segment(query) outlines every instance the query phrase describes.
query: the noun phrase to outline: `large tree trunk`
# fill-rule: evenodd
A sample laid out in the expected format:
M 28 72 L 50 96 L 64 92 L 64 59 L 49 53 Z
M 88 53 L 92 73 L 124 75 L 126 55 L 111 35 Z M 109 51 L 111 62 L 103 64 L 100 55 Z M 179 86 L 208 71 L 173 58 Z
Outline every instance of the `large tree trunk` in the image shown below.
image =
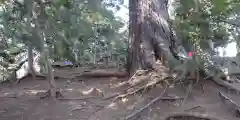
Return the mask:
M 160 60 L 162 65 L 167 68 L 168 64 L 168 56 L 171 55 L 173 45 L 174 41 L 173 42 L 172 32 L 168 23 L 169 18 L 168 11 L 168 0 L 130 0 L 129 3 L 130 19 L 129 38 L 130 36 L 129 43 L 128 69 L 131 77 L 138 69 L 151 70 L 156 70 L 160 66 L 156 64 L 156 60 Z

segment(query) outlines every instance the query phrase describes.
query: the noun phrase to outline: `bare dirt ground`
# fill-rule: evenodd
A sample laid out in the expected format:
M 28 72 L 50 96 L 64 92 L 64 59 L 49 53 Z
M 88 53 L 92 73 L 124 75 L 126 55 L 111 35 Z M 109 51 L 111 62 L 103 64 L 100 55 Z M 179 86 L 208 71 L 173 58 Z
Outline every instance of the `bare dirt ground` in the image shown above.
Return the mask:
M 121 92 L 126 88 L 116 86 L 127 80 L 127 78 L 105 77 L 99 78 L 81 78 L 67 79 L 68 74 L 76 73 L 77 69 L 72 68 L 72 69 L 61 70 L 57 72 L 66 78 L 56 79 L 57 86 L 60 88 L 64 98 L 60 100 L 44 99 L 39 98 L 40 93 L 48 89 L 48 81 L 41 79 L 34 81 L 29 78 L 23 79 L 18 85 L 1 85 L 0 90 L 0 120 L 121 120 L 143 107 L 163 92 L 164 88 L 160 86 L 156 86 L 147 93 L 135 95 L 118 101 L 113 102 L 113 99 L 103 99 L 116 93 Z M 222 93 L 240 104 L 240 97 L 236 92 L 232 92 L 220 87 L 214 83 L 209 81 L 203 81 L 200 85 L 194 86 L 190 96 L 185 99 L 187 94 L 182 87 L 178 86 L 168 88 L 164 95 L 167 98 L 178 98 L 173 100 L 166 99 L 162 99 L 131 119 L 142 120 L 238 120 L 239 118 L 235 117 L 235 113 L 233 113 L 231 106 L 223 102 L 219 96 L 219 92 Z M 180 116 L 185 113 L 201 115 L 207 117 L 204 119 L 184 118 Z M 163 119 L 170 114 L 173 114 L 178 113 L 180 117 Z

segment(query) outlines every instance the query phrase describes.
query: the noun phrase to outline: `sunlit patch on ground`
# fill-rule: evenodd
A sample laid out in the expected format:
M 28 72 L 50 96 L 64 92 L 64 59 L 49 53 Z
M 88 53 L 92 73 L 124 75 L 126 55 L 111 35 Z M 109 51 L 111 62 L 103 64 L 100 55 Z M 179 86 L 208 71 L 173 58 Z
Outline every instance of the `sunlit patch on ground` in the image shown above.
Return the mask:
M 107 108 L 116 109 L 118 108 L 116 103 L 112 102 L 114 103 L 111 103 L 110 106 L 109 104 Z

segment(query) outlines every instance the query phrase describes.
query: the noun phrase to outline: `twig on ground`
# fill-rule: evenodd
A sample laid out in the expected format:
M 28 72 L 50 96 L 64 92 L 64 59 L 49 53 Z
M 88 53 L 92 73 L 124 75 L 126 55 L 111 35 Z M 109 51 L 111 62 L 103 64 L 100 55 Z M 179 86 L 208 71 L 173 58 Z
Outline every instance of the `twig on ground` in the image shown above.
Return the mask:
M 41 85 L 36 85 L 32 87 L 27 87 L 23 89 L 34 89 L 40 86 Z
M 151 105 L 154 103 L 155 103 L 160 100 L 166 91 L 167 87 L 168 88 L 167 84 L 164 90 L 161 94 L 161 95 L 154 99 L 152 101 L 142 108 L 136 111 L 130 115 L 125 118 L 125 120 L 128 120 L 134 117 L 135 116 L 136 116 L 140 113 L 146 109 Z
M 113 98 L 121 94 L 119 93 L 115 93 L 115 94 L 104 97 L 103 99 L 106 100 Z
M 100 108 L 93 112 L 92 111 L 91 115 L 87 118 L 90 119 L 90 117 L 94 115 L 103 109 L 107 108 L 105 107 L 107 106 L 100 106 Z
M 79 110 L 88 109 L 88 107 L 79 107 L 72 109 L 71 112 Z
M 190 111 L 198 108 L 202 108 L 202 106 L 198 105 L 196 106 L 195 106 L 191 108 L 184 110 L 184 111 L 188 112 L 186 111 Z
M 225 95 L 223 93 L 219 92 L 219 96 L 220 96 L 222 100 L 225 100 L 231 103 L 234 107 L 235 108 L 233 108 L 235 112 L 235 116 L 238 117 L 240 116 L 239 112 L 240 114 L 240 104 L 239 106 L 236 102 L 229 98 Z
M 166 100 L 170 101 L 177 100 L 184 99 L 184 97 L 180 97 L 176 96 L 177 97 L 163 97 L 159 99 L 162 100 Z
M 200 84 L 201 90 L 203 94 L 205 94 L 204 85 L 202 84 Z
M 235 102 L 231 99 L 227 97 L 227 96 L 220 92 L 219 91 L 219 95 L 222 99 L 223 101 L 223 99 L 227 101 L 228 101 L 233 104 L 237 107 L 240 108 L 240 106 Z
M 122 94 L 117 96 L 113 101 L 115 101 L 122 98 L 135 94 L 147 88 L 148 87 L 150 86 L 143 86 L 138 89 L 134 91 L 126 93 L 127 94 Z

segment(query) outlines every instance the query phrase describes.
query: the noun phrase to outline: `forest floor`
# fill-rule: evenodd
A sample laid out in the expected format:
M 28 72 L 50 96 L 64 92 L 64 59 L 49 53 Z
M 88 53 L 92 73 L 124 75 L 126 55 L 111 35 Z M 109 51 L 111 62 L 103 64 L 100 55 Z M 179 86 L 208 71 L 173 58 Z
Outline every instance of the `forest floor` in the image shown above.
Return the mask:
M 29 78 L 22 79 L 20 83 L 13 85 L 2 84 L 0 88 L 0 120 L 121 120 L 135 111 L 140 109 L 150 102 L 152 100 L 160 95 L 164 89 L 163 87 L 159 86 L 154 87 L 147 93 L 134 95 L 118 101 L 113 102 L 113 99 L 103 99 L 112 95 L 125 90 L 127 88 L 121 87 L 117 87 L 118 85 L 127 80 L 127 78 L 108 77 L 94 78 L 76 78 L 68 79 L 68 75 L 77 72 L 79 68 L 73 68 L 69 69 L 65 69 L 59 70 L 55 73 L 66 77 L 57 79 L 56 80 L 57 87 L 60 88 L 64 98 L 59 100 L 47 99 L 40 99 L 39 96 L 41 92 L 48 89 L 48 80 L 40 79 L 34 81 Z M 195 87 L 191 91 L 192 94 L 186 99 L 186 94 L 183 89 L 179 86 L 168 88 L 164 95 L 165 97 L 170 98 L 172 97 L 180 99 L 163 99 L 152 105 L 133 118 L 137 120 L 167 120 L 162 118 L 164 118 L 170 114 L 177 113 L 196 113 L 207 117 L 209 119 L 167 119 L 170 120 L 235 120 L 240 119 L 234 116 L 233 110 L 230 106 L 223 102 L 219 96 L 219 91 L 240 104 L 240 96 L 235 92 L 227 91 L 226 89 L 221 87 L 210 81 L 202 81 Z M 207 116 L 213 116 L 213 118 L 222 118 L 220 119 L 212 119 Z

